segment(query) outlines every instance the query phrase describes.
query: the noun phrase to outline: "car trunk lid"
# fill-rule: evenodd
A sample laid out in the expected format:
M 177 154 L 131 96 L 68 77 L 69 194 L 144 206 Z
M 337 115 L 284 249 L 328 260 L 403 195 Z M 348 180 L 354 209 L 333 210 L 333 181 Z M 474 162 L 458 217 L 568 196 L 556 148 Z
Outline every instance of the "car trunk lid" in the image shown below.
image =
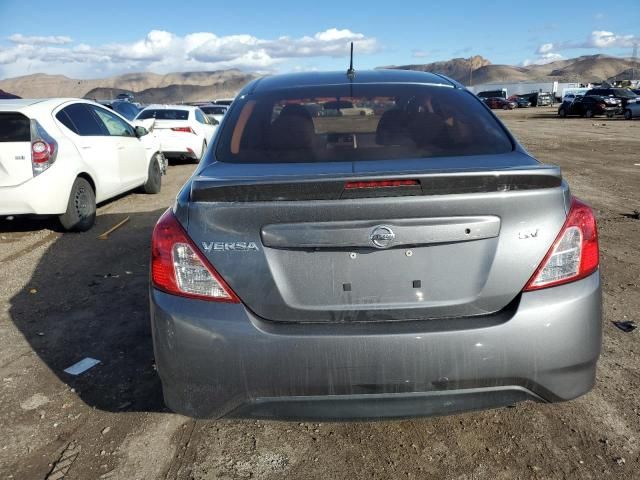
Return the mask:
M 516 157 L 531 158 L 515 151 L 507 162 L 503 155 L 484 160 L 484 167 L 473 166 L 474 159 L 447 159 L 449 168 L 444 169 L 438 160 L 429 163 L 430 168 L 412 171 L 419 162 L 366 162 L 326 164 L 267 165 L 262 173 L 259 167 L 214 163 L 192 182 L 187 230 L 191 237 L 248 308 L 267 320 L 291 322 L 335 322 L 407 320 L 483 315 L 501 310 L 517 296 L 535 270 L 563 224 L 566 214 L 567 188 L 557 167 L 543 166 L 533 161 L 514 169 Z

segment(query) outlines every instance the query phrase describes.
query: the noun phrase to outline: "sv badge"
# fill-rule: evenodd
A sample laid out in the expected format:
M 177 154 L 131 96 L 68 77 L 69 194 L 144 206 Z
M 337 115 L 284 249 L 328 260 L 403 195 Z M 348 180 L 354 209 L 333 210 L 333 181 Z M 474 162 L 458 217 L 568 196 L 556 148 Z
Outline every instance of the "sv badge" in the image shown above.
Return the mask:
M 539 229 L 536 229 L 532 231 L 524 231 L 518 232 L 518 238 L 521 239 L 537 238 L 539 233 Z

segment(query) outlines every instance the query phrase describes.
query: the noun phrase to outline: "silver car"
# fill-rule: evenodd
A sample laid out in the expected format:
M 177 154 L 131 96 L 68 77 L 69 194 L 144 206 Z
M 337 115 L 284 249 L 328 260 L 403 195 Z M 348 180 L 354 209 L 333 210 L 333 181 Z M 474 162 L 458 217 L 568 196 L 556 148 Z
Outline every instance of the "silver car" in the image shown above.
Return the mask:
M 263 77 L 246 86 L 233 103 L 203 161 L 155 227 L 152 244 L 151 313 L 156 362 L 168 407 L 191 417 L 243 417 L 297 419 L 332 419 L 425 416 L 509 405 L 522 400 L 553 402 L 576 398 L 592 389 L 601 342 L 601 299 L 597 229 L 592 209 L 572 196 L 559 168 L 533 159 L 483 103 L 461 85 L 442 76 L 421 72 L 383 70 L 355 73 L 313 73 Z M 371 115 L 342 115 L 342 107 L 368 109 Z

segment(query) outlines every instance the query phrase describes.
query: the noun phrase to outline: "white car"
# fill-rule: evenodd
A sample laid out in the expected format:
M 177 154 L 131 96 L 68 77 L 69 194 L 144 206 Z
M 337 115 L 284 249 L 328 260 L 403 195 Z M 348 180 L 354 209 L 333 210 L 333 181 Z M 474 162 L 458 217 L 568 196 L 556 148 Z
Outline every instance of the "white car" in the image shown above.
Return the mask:
M 63 228 L 72 231 L 87 231 L 95 222 L 96 204 L 130 190 L 141 186 L 146 193 L 158 193 L 161 188 L 161 178 L 165 165 L 158 141 L 153 138 L 143 126 L 134 126 L 116 113 L 94 102 L 78 99 L 55 98 L 27 100 L 0 100 L 0 216 L 29 215 L 58 215 Z
M 183 105 L 150 105 L 143 109 L 136 117 L 136 121 L 154 119 L 154 130 L 161 143 L 161 148 L 165 156 L 169 158 L 191 159 L 197 162 L 202 158 L 215 133 L 217 128 L 198 106 Z
M 216 105 L 210 104 L 212 105 L 201 105 L 200 108 L 211 121 L 215 120 L 214 125 L 218 125 L 221 122 L 229 107 L 225 105 Z

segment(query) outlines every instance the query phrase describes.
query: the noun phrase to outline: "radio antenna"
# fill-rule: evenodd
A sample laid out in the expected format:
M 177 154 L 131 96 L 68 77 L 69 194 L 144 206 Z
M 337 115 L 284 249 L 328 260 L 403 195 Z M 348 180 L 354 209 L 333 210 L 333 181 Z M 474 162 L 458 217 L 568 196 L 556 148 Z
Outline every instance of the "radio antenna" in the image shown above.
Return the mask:
M 352 81 L 355 76 L 355 70 L 353 67 L 353 42 L 351 42 L 350 47 L 350 65 L 348 70 L 347 71 L 347 77 Z

